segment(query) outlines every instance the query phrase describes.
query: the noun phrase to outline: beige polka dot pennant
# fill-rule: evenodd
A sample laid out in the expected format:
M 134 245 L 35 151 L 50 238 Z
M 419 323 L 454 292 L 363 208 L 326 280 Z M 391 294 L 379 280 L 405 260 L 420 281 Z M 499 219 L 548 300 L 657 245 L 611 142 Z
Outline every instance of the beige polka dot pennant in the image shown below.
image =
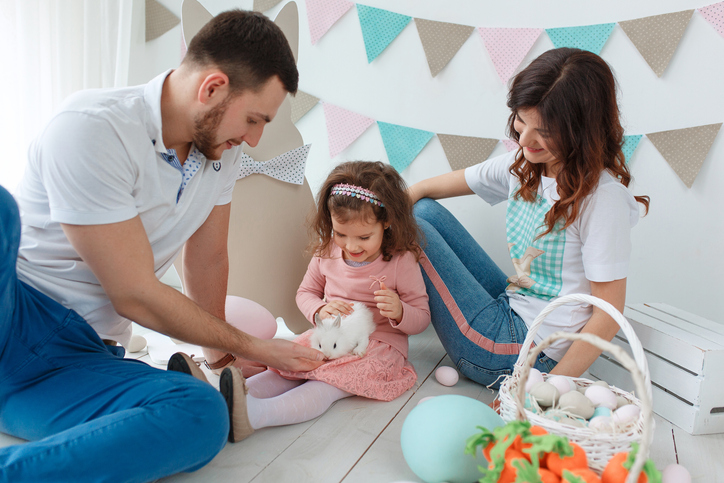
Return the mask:
M 713 142 L 723 123 L 713 124 L 682 129 L 646 134 L 649 139 L 687 187 L 691 188 L 707 156 Z
M 259 12 L 265 12 L 281 2 L 281 0 L 254 0 L 253 5 L 253 10 Z
M 296 123 L 300 119 L 308 112 L 317 105 L 320 99 L 302 91 L 298 90 L 295 96 L 289 96 L 291 107 L 291 117 L 292 123 Z
M 449 62 L 455 55 L 476 27 L 414 18 L 415 22 L 428 63 L 432 76 L 435 77 Z
M 660 77 L 666 69 L 681 39 L 692 16 L 694 10 L 683 11 L 618 22 L 621 27 L 655 73 Z
M 154 40 L 173 28 L 180 23 L 180 19 L 163 5 L 156 0 L 146 0 L 145 5 L 145 40 L 148 41 Z
M 443 134 L 437 134 L 444 151 L 452 170 L 457 170 L 466 168 L 480 163 L 488 158 L 499 141 L 498 139 L 483 138 Z

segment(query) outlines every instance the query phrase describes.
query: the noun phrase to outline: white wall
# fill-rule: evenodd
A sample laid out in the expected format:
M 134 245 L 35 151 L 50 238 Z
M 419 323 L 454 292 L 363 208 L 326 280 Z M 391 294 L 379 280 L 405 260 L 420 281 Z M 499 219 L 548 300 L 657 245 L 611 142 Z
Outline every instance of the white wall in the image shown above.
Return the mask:
M 414 22 L 410 23 L 378 58 L 368 65 L 356 8 L 346 13 L 315 46 L 311 46 L 304 2 L 300 0 L 300 89 L 326 101 L 377 120 L 442 133 L 504 139 L 504 127 L 508 114 L 505 104 L 506 89 L 499 80 L 477 33 L 473 34 L 437 78 L 431 78 Z M 724 265 L 720 256 L 724 243 L 724 162 L 724 133 L 719 133 L 692 188 L 688 190 L 647 138 L 643 138 L 632 160 L 635 193 L 651 195 L 651 212 L 633 231 L 634 248 L 628 287 L 628 302 L 663 302 L 724 323 L 724 298 L 719 293 L 724 286 L 720 278 Z M 663 78 L 657 78 L 618 25 L 600 54 L 613 66 L 621 87 L 621 106 L 627 134 L 640 134 L 724 122 L 724 97 L 720 91 L 724 76 L 724 40 L 696 11 Z M 364 4 L 415 17 L 481 27 L 562 27 L 614 22 L 711 5 L 715 0 L 609 0 L 605 2 L 558 1 L 520 0 L 515 2 L 415 0 L 365 0 Z M 306 175 L 315 192 L 332 166 L 347 159 L 388 160 L 376 125 L 369 128 L 353 145 L 333 160 L 329 155 L 323 108 L 318 105 L 297 124 L 306 141 L 312 144 Z M 505 271 L 513 272 L 506 249 L 503 206 L 491 207 L 472 196 L 445 202 Z M 160 72 L 179 63 L 180 33 L 179 26 L 153 42 L 133 45 L 130 84 L 144 82 Z M 402 175 L 410 183 L 451 170 L 435 136 Z M 252 8 L 252 0 L 201 0 L 213 15 L 228 8 Z M 534 46 L 524 64 L 553 46 L 544 32 Z M 162 0 L 165 5 L 180 16 L 180 0 Z M 272 19 L 287 0 L 267 13 Z M 505 152 L 500 143 L 492 155 Z

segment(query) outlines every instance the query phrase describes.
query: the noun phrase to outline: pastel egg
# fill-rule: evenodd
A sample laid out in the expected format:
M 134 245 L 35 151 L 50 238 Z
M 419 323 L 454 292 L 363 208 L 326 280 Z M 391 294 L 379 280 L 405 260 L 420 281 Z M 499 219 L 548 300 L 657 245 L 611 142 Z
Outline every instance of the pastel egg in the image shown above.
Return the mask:
M 530 390 L 535 384 L 539 382 L 543 382 L 543 377 L 540 371 L 534 368 L 530 368 L 530 370 L 526 384 L 525 388 L 526 392 L 530 392 Z
M 571 391 L 562 395 L 559 400 L 559 408 L 563 410 L 585 419 L 591 418 L 594 413 L 595 408 L 589 399 L 578 391 Z
M 558 421 L 559 423 L 564 424 L 565 424 L 576 427 L 585 427 L 586 425 L 584 421 L 583 420 L 566 417 L 561 417 Z
M 594 413 L 591 418 L 593 419 L 593 418 L 601 416 L 611 417 L 612 415 L 612 410 L 604 406 L 600 406 L 596 408 L 595 407 Z
M 420 400 L 417 404 L 417 405 L 422 404 L 422 403 L 430 400 L 434 398 L 436 396 L 429 396 L 421 399 Z
M 546 382 L 550 383 L 556 387 L 561 395 L 576 389 L 576 385 L 574 381 L 570 378 L 565 376 L 556 375 L 548 378 Z
M 612 430 L 612 418 L 607 416 L 596 416 L 598 417 L 591 418 L 588 424 L 589 428 L 601 430 Z
M 560 395 L 556 387 L 546 382 L 541 382 L 534 384 L 530 391 L 530 395 L 537 401 L 540 406 L 549 407 L 555 404 L 559 400 Z
M 629 402 L 629 401 L 622 397 L 617 395 L 616 400 L 617 398 L 617 409 L 625 405 L 631 404 Z
M 147 347 L 147 340 L 143 336 L 137 335 L 132 335 L 128 348 L 128 352 L 135 353 L 140 351 Z
M 615 410 L 612 417 L 613 421 L 621 425 L 625 425 L 636 420 L 639 416 L 641 411 L 639 407 L 635 405 L 631 404 L 627 404 Z
M 459 378 L 458 372 L 453 368 L 449 366 L 440 366 L 435 372 L 435 377 L 439 383 L 445 386 L 453 386 L 458 382 Z
M 610 388 L 608 383 L 602 380 L 594 381 L 592 385 L 595 385 L 607 388 Z
M 616 395 L 609 388 L 598 385 L 592 385 L 586 390 L 585 395 L 592 402 L 595 407 L 604 406 L 612 410 L 616 408 L 617 404 Z
M 686 468 L 680 465 L 676 464 L 670 464 L 663 470 L 662 475 L 662 483 L 691 483 L 692 481 L 690 474 Z

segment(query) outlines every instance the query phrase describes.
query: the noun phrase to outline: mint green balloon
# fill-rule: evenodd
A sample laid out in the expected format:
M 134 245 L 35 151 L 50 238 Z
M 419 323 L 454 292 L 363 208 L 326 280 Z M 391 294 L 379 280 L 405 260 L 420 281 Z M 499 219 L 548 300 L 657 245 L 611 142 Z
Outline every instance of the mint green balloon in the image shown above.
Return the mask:
M 474 456 L 464 453 L 467 439 L 480 431 L 477 427 L 481 426 L 491 430 L 505 424 L 501 417 L 487 405 L 475 399 L 457 395 L 442 395 L 424 402 L 413 409 L 404 421 L 401 434 L 401 445 L 404 458 L 414 473 L 426 483 L 474 483 L 484 476 L 477 467 L 488 467 L 480 447 Z

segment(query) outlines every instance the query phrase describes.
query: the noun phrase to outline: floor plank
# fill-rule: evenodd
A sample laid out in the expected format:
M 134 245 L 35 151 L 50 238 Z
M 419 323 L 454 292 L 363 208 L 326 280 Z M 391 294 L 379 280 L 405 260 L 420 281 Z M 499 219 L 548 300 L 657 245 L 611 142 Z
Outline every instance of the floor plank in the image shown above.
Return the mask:
M 692 483 L 724 482 L 724 434 L 692 436 L 677 426 L 673 426 L 674 440 L 679 463 L 689 470 L 692 476 Z

